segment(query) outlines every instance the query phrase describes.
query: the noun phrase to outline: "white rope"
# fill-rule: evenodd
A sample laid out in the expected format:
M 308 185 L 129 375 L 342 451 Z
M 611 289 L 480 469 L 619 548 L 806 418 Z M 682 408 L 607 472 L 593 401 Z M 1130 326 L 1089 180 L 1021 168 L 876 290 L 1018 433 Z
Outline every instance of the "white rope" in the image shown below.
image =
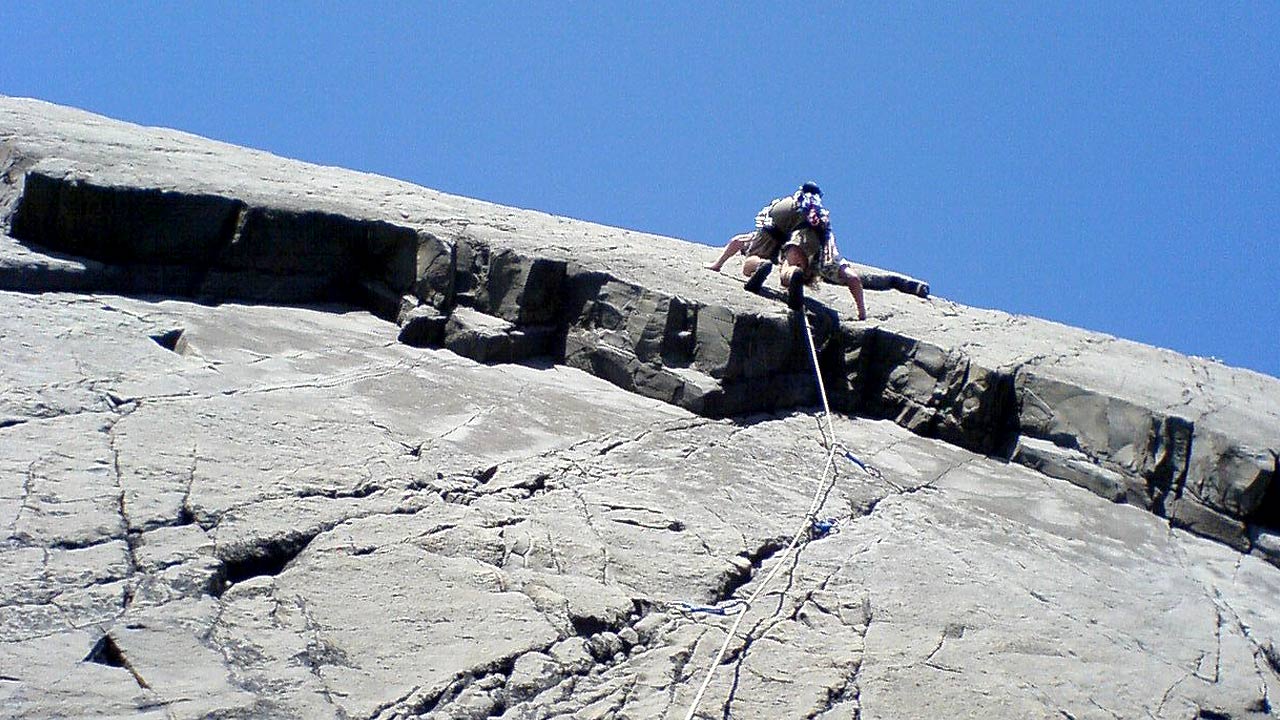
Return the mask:
M 790 555 L 810 529 L 835 482 L 837 474 L 834 470 L 837 446 L 824 384 L 821 376 L 816 349 L 807 315 L 800 311 L 823 406 L 829 438 L 823 438 L 829 452 L 822 474 L 823 480 L 819 485 L 808 511 L 792 539 L 781 555 L 782 560 Z M 738 613 L 710 667 L 684 719 L 692 720 L 710 684 L 716 668 L 721 662 L 747 613 Z M 746 608 L 750 609 L 754 602 L 767 588 L 777 574 L 787 564 L 780 560 L 745 602 Z M 827 474 L 831 470 L 831 477 L 827 481 Z

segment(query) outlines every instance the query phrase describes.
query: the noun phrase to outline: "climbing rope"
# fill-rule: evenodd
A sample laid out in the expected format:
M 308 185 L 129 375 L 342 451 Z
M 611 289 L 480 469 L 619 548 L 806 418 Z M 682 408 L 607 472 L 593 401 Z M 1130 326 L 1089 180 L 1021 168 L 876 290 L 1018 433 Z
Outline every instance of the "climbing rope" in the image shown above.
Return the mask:
M 871 469 L 844 447 L 835 442 L 834 427 L 818 360 L 816 347 L 807 315 L 800 311 L 822 404 L 826 428 L 819 421 L 819 429 L 823 436 L 823 444 L 829 450 L 820 482 L 807 512 L 792 538 L 781 554 L 781 558 L 787 557 L 805 539 L 815 539 L 831 532 L 835 526 L 835 521 L 819 519 L 818 514 L 834 486 L 838 473 L 835 462 L 837 453 L 841 451 L 843 455 L 872 477 L 881 477 L 879 472 Z M 721 608 L 716 606 L 690 606 L 688 611 L 722 615 L 729 614 L 727 608 L 738 608 L 735 619 L 729 630 L 685 716 L 685 720 L 692 720 L 712 680 L 716 667 L 720 665 L 746 613 L 787 563 L 779 561 L 746 600 L 734 599 Z

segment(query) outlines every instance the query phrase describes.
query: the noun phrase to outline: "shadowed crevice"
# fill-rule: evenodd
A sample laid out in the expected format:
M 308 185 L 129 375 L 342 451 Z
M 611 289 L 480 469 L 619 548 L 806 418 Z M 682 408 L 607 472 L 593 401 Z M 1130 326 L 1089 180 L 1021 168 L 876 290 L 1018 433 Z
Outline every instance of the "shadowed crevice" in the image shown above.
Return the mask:
M 133 677 L 140 688 L 148 689 L 149 685 L 130 664 L 120 648 L 112 636 L 105 633 L 94 645 L 83 661 L 127 670 Z
M 219 597 L 231 586 L 252 578 L 262 576 L 276 576 L 285 570 L 291 561 L 301 553 L 318 533 L 288 536 L 262 541 L 224 557 L 219 577 L 214 579 L 212 596 Z
M 1251 526 L 1255 526 L 1274 531 L 1280 531 L 1280 454 L 1275 451 L 1271 451 L 1273 458 L 1273 466 L 1266 490 L 1257 507 L 1245 520 Z
M 11 218 L 13 237 L 24 244 L 70 255 L 69 259 L 87 261 L 80 271 L 54 271 L 23 274 L 16 289 L 28 291 L 59 290 L 187 297 L 206 302 L 236 301 L 293 304 L 347 302 L 359 305 L 381 318 L 395 321 L 404 297 L 415 288 L 418 250 L 429 239 L 415 229 L 382 221 L 348 217 L 330 212 L 253 207 L 236 198 L 218 195 L 98 184 L 80 179 L 29 171 Z
M 779 538 L 769 538 L 758 548 L 750 553 L 740 553 L 738 557 L 742 557 L 748 562 L 747 566 L 727 575 L 723 580 L 719 589 L 715 594 L 715 602 L 719 603 L 732 599 L 739 590 L 750 582 L 760 570 L 763 564 L 787 546 L 786 540 Z
M 121 668 L 125 667 L 125 662 L 121 650 L 110 635 L 103 635 L 94 645 L 83 661 L 106 666 Z
M 165 349 L 181 355 L 185 355 L 188 348 L 188 343 L 186 337 L 185 330 L 180 328 L 170 330 L 150 335 L 150 338 Z

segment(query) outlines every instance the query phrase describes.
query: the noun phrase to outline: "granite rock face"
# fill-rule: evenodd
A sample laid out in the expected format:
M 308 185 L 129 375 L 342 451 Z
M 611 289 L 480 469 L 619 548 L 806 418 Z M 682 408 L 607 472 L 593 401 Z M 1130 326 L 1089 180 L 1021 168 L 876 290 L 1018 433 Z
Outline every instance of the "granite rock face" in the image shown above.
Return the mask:
M 1084 717 L 1269 717 L 1278 674 L 1280 380 L 1060 325 L 891 292 L 868 292 L 869 322 L 831 322 L 825 308 L 848 309 L 844 291 L 825 289 L 808 310 L 840 455 L 829 456 L 804 319 L 701 266 L 715 249 L 461 198 L 374 176 L 291 161 L 166 130 L 142 128 L 35 101 L 0 98 L 0 384 L 0 569 L 0 704 L 12 717 L 685 718 L 721 644 L 728 648 L 694 714 L 711 718 Z M 755 595 L 743 618 L 697 611 Z

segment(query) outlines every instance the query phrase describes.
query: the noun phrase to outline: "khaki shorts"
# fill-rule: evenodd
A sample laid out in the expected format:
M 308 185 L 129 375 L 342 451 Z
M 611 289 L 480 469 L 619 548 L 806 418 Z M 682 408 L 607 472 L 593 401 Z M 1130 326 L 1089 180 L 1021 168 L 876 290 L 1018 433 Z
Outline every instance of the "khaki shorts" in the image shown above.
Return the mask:
M 845 267 L 849 267 L 855 274 L 850 263 L 842 258 L 836 257 L 834 261 L 822 264 L 819 270 L 820 276 L 825 280 L 831 283 L 845 285 L 846 283 L 845 279 L 841 277 L 841 272 Z
M 788 249 L 792 247 L 798 248 L 804 255 L 807 261 L 804 271 L 806 282 L 812 281 L 818 274 L 820 258 L 824 237 L 817 231 L 808 227 L 801 227 L 792 232 L 789 239 L 781 248 L 781 253 L 784 258 Z
M 753 232 L 736 236 L 732 239 L 744 241 L 741 253 L 746 256 L 753 256 L 775 261 L 780 243 L 778 239 L 768 231 L 762 229 Z

